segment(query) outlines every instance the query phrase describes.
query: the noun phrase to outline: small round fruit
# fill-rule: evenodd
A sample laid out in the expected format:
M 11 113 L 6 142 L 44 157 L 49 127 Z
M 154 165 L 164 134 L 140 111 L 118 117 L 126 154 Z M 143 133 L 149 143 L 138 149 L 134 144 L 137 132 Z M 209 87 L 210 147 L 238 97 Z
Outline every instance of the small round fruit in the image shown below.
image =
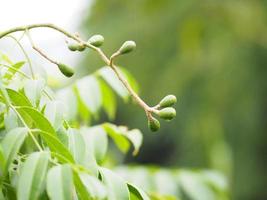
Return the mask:
M 125 41 L 121 47 L 120 46 L 119 52 L 120 54 L 124 54 L 128 53 L 132 51 L 136 48 L 136 43 L 133 41 L 126 41 L 126 43 Z
M 82 45 L 78 45 L 78 46 L 77 50 L 80 51 L 80 52 L 85 50 L 86 48 L 86 46 Z
M 66 76 L 66 77 L 70 77 L 73 76 L 74 72 L 74 70 L 70 67 L 62 63 L 58 63 L 57 65 L 62 74 Z
M 153 117 L 152 118 L 148 120 L 148 126 L 151 131 L 154 132 L 158 131 L 160 128 L 160 122 L 158 120 Z
M 177 101 L 176 97 L 173 95 L 168 95 L 166 96 L 161 100 L 159 104 L 161 108 L 169 107 L 175 104 Z
M 168 108 L 164 108 L 159 111 L 158 114 L 159 117 L 166 120 L 172 120 L 176 115 L 176 111 L 175 109 L 171 107 L 166 107 Z
M 68 44 L 68 49 L 71 51 L 77 51 L 79 47 L 79 45 L 75 43 L 72 43 Z
M 101 35 L 93 35 L 93 36 L 89 38 L 88 42 L 92 45 L 96 47 L 100 47 L 104 42 L 104 37 Z

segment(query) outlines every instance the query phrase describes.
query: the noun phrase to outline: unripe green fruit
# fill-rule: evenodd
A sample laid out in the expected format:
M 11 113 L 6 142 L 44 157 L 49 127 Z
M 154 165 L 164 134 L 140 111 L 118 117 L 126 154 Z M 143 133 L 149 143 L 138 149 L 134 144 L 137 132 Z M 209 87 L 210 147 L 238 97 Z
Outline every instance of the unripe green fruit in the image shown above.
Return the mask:
M 158 114 L 159 117 L 166 120 L 172 120 L 176 115 L 176 111 L 175 109 L 171 107 L 166 107 L 168 108 L 164 108 L 159 111 Z
M 79 45 L 75 43 L 72 43 L 68 44 L 68 49 L 71 51 L 77 51 L 79 47 Z
M 68 66 L 62 63 L 58 63 L 58 65 L 57 63 L 58 67 L 62 74 L 63 74 L 67 77 L 71 77 L 74 73 L 74 70 Z
M 159 104 L 161 108 L 169 107 L 175 104 L 177 101 L 176 97 L 173 95 L 168 95 L 166 96 L 161 100 Z
M 104 37 L 101 35 L 93 35 L 93 36 L 89 38 L 88 42 L 92 45 L 96 47 L 100 47 L 104 42 Z
M 71 43 L 69 44 L 68 45 L 68 49 L 72 51 L 84 51 L 86 47 L 83 45 L 81 45 L 77 43 Z
M 78 45 L 78 46 L 77 50 L 80 51 L 84 51 L 86 47 L 83 45 Z
M 148 120 L 148 126 L 151 131 L 154 132 L 158 131 L 160 128 L 160 122 L 158 120 L 153 117 L 152 118 Z
M 120 54 L 124 54 L 128 53 L 132 51 L 136 48 L 136 45 L 134 41 L 126 41 L 126 43 L 125 41 L 121 47 L 120 46 L 119 52 Z

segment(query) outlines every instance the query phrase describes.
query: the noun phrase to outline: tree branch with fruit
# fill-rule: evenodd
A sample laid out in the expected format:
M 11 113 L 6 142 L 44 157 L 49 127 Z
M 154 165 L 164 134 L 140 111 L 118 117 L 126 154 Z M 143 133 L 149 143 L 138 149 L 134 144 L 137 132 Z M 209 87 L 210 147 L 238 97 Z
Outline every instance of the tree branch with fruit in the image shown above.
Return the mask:
M 94 35 L 88 39 L 88 41 L 83 40 L 79 35 L 70 33 L 63 29 L 53 24 L 32 24 L 34 25 L 22 26 L 13 28 L 0 33 L 0 39 L 13 33 L 18 32 L 25 32 L 27 37 L 28 37 L 33 49 L 39 53 L 43 57 L 50 62 L 56 65 L 63 75 L 67 77 L 73 76 L 74 72 L 73 68 L 70 67 L 63 63 L 57 61 L 49 56 L 38 47 L 34 43 L 30 35 L 30 30 L 37 28 L 49 28 L 59 32 L 63 34 L 73 41 L 67 41 L 68 48 L 72 51 L 83 51 L 87 48 L 91 49 L 98 53 L 98 54 L 105 64 L 109 66 L 115 73 L 118 78 L 127 90 L 135 102 L 145 111 L 148 121 L 148 126 L 152 132 L 158 131 L 160 127 L 160 122 L 152 115 L 155 115 L 167 121 L 172 120 L 176 115 L 176 110 L 172 107 L 177 101 L 175 95 L 168 95 L 161 100 L 156 106 L 150 106 L 140 98 L 140 97 L 133 89 L 128 82 L 120 72 L 114 62 L 117 57 L 127 54 L 133 51 L 136 47 L 135 41 L 128 41 L 124 42 L 120 48 L 108 58 L 108 56 L 102 51 L 101 47 L 104 42 L 104 37 L 101 35 Z

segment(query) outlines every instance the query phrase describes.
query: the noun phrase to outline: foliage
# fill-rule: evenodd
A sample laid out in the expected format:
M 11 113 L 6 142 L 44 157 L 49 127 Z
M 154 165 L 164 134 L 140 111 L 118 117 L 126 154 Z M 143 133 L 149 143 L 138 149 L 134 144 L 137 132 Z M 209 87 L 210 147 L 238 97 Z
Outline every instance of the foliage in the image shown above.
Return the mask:
M 121 167 L 111 167 L 112 154 L 108 147 L 110 138 L 120 151 L 125 154 L 132 149 L 133 155 L 137 155 L 142 144 L 143 136 L 138 129 L 129 130 L 126 126 L 119 126 L 108 122 L 91 125 L 92 120 L 97 121 L 102 110 L 106 113 L 111 120 L 115 118 L 116 104 L 115 93 L 125 101 L 129 100 L 129 94 L 137 98 L 130 88 L 138 88 L 134 79 L 124 68 L 116 68 L 111 64 L 103 67 L 91 74 L 75 81 L 71 84 L 55 91 L 48 86 L 46 79 L 35 72 L 37 67 L 33 69 L 30 61 L 26 55 L 26 61 L 12 62 L 7 55 L 1 53 L 0 62 L 1 69 L 0 80 L 0 106 L 1 110 L 0 143 L 0 199 L 6 199 L 31 200 L 44 199 L 108 199 L 113 200 L 122 199 L 138 200 L 179 199 L 227 199 L 227 185 L 221 176 L 213 172 L 180 170 L 167 170 L 144 168 L 139 169 L 152 178 L 155 173 L 156 180 L 146 183 L 143 178 L 135 176 L 131 168 Z M 177 101 L 173 96 L 169 96 L 154 107 L 149 107 L 140 99 L 141 103 L 149 119 L 152 112 L 162 118 L 170 120 L 175 116 L 176 112 L 171 106 Z M 52 59 L 34 45 L 32 41 L 32 47 L 53 64 L 57 65 L 62 74 L 68 77 L 73 75 L 73 69 Z M 128 53 L 135 48 L 135 44 L 131 41 L 124 43 L 115 55 Z M 26 64 L 31 68 L 32 76 L 25 74 Z M 80 43 L 80 46 L 92 46 Z M 95 39 L 93 44 L 99 46 Z M 26 33 L 31 40 L 30 36 L 26 28 Z M 179 186 L 178 190 L 171 190 Z M 129 85 L 125 85 L 125 79 Z
M 132 37 L 141 48 L 136 50 L 133 57 L 119 60 L 126 66 L 138 66 L 131 67 L 131 71 L 137 78 L 142 87 L 141 94 L 145 94 L 147 100 L 152 102 L 156 97 L 166 95 L 166 88 L 178 97 L 177 112 L 178 116 L 176 121 L 162 127 L 158 135 L 146 134 L 146 130 L 142 122 L 142 113 L 129 107 L 118 110 L 118 120 L 124 122 L 133 127 L 138 125 L 144 133 L 144 146 L 137 158 L 128 157 L 127 162 L 150 163 L 167 166 L 178 166 L 200 168 L 211 168 L 224 172 L 231 181 L 232 199 L 266 199 L 267 176 L 266 171 L 267 166 L 266 153 L 267 149 L 266 122 L 267 58 L 266 54 L 267 42 L 267 6 L 266 1 L 256 0 L 251 1 L 183 0 L 147 0 L 125 1 L 116 0 L 106 1 L 96 0 L 81 27 L 85 34 L 100 32 L 107 38 L 112 38 L 106 50 L 108 52 L 115 48 L 122 38 Z M 93 58 L 90 54 L 83 59 L 82 66 L 88 66 L 87 72 L 96 65 L 99 61 Z M 133 116 L 127 115 L 130 109 Z

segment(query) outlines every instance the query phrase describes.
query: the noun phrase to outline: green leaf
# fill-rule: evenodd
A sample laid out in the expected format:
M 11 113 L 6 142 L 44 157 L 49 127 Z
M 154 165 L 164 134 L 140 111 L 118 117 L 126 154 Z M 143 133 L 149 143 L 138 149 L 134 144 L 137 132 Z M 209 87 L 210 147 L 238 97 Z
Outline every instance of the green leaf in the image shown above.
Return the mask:
M 102 126 L 106 132 L 112 139 L 115 143 L 118 148 L 124 153 L 127 153 L 130 147 L 130 144 L 128 140 L 117 126 L 114 125 L 109 123 L 106 123 L 102 125 Z
M 92 113 L 96 113 L 97 111 L 100 107 L 102 103 L 102 98 L 100 88 L 98 82 L 98 80 L 93 76 L 87 76 L 77 81 L 76 85 L 78 93 L 81 99 L 87 107 Z
M 0 59 L 1 63 L 2 61 L 8 64 L 13 65 L 13 63 L 9 57 L 5 54 L 1 52 L 0 53 Z
M 215 195 L 211 188 L 208 187 L 208 185 L 204 184 L 203 180 L 200 174 L 196 173 L 197 172 L 181 171 L 179 174 L 179 180 L 183 193 L 189 198 L 193 200 L 201 200 L 203 199 L 208 200 L 212 200 L 216 199 L 215 196 Z
M 91 200 L 90 195 L 87 190 L 80 178 L 78 174 L 76 173 L 78 172 L 73 171 L 73 177 L 76 191 L 78 195 L 79 199 L 84 200 Z
M 81 132 L 84 138 L 86 145 L 87 148 L 89 152 L 92 152 L 97 162 L 97 163 L 101 163 L 104 159 L 107 151 L 108 145 L 108 140 L 107 135 L 103 128 L 100 126 L 94 126 L 96 127 L 88 128 L 83 128 L 82 127 Z
M 50 122 L 53 126 L 55 130 L 58 130 L 62 124 L 63 118 L 64 106 L 61 102 L 57 101 L 50 101 L 46 104 L 45 111 L 45 115 Z
M 135 129 L 128 131 L 123 134 L 130 140 L 133 145 L 134 148 L 133 155 L 137 155 L 142 144 L 143 138 L 143 136 L 139 129 Z
M 104 67 L 99 70 L 98 71 L 98 72 L 100 75 L 108 84 L 117 94 L 125 100 L 127 100 L 129 96 L 129 94 L 126 88 L 125 87 L 118 78 L 113 70 L 109 67 Z
M 121 177 L 117 175 L 113 172 L 112 171 L 102 167 L 100 169 L 100 173 L 103 181 L 107 188 L 107 192 L 109 200 L 128 200 L 129 198 L 129 193 L 127 185 Z
M 15 110 L 9 109 L 5 114 L 4 119 L 5 129 L 6 131 L 10 131 L 10 130 L 19 126 L 18 122 L 18 118 L 15 112 L 13 111 Z
M 38 106 L 39 104 L 42 93 L 45 87 L 45 81 L 43 79 L 40 79 L 36 80 L 27 80 L 25 81 L 24 92 L 26 96 L 34 106 Z
M 6 160 L 4 154 L 2 145 L 0 145 L 0 177 L 1 177 L 3 177 L 4 172 L 5 168 Z M 1 182 L 1 178 L 0 179 L 0 183 Z
M 61 165 L 53 167 L 49 171 L 47 177 L 47 191 L 48 195 L 51 200 L 72 200 L 73 189 L 73 183 L 72 170 L 70 166 L 71 165 Z
M 2 77 L 8 80 L 11 80 L 16 73 L 16 70 L 15 70 L 11 68 L 9 68 L 6 72 L 4 76 Z M 25 61 L 22 61 L 18 62 L 14 64 L 11 65 L 12 67 L 18 70 L 25 64 Z
M 86 149 L 85 142 L 82 136 L 77 130 L 73 129 L 69 129 L 68 132 L 69 142 L 68 140 L 69 148 L 69 149 L 72 154 L 74 159 L 77 164 L 81 164 L 81 165 L 85 164 L 86 156 Z
M 6 89 L 7 92 L 12 104 L 16 106 L 27 106 L 31 107 L 32 106 L 29 100 L 22 94 L 14 90 L 10 89 Z
M 46 117 L 41 113 L 32 107 L 22 106 L 23 107 L 18 107 L 16 108 L 19 113 L 20 113 L 27 124 L 30 127 L 36 128 L 46 132 L 52 133 L 51 134 L 56 136 L 56 133 L 54 129 Z
M 30 155 L 25 162 L 20 176 L 19 179 L 17 192 L 17 196 L 18 200 L 37 200 L 40 195 L 43 191 L 44 190 L 45 180 L 46 175 L 48 166 L 49 156 L 48 152 L 35 152 Z
M 102 97 L 102 105 L 110 120 L 113 120 L 115 118 L 116 110 L 116 101 L 115 96 L 113 92 L 107 85 L 104 81 L 100 79 L 99 81 L 101 89 Z
M 97 199 L 101 200 L 102 199 L 106 199 L 107 193 L 106 188 L 103 183 L 93 176 L 91 176 L 85 173 L 80 173 L 79 175 L 82 182 L 87 190 L 89 194 L 92 199 Z
M 41 136 L 44 140 L 52 152 L 50 153 L 54 156 L 57 157 L 60 162 L 65 163 L 67 162 L 74 163 L 74 160 L 70 152 L 69 151 L 59 139 L 54 135 L 49 132 L 44 131 L 40 130 L 34 130 L 34 132 L 40 134 Z
M 64 106 L 64 118 L 67 120 L 74 120 L 78 112 L 78 101 L 74 92 L 71 88 L 65 88 L 60 90 L 56 93 L 56 99 L 57 99 L 63 102 Z
M 126 78 L 131 87 L 133 88 L 136 93 L 139 93 L 139 87 L 137 82 L 134 77 L 129 71 L 124 68 L 121 67 L 119 68 L 123 74 Z
M 6 161 L 5 167 L 4 170 L 4 174 L 7 173 L 8 170 L 11 164 L 15 158 L 26 137 L 27 133 L 27 129 L 25 128 L 16 128 L 7 133 L 7 134 L 1 143 L 2 148 L 3 150 L 3 154 Z
M 128 185 L 127 183 L 130 194 L 130 200 L 150 200 L 150 199 L 145 192 L 136 186 L 132 184 L 128 183 Z

